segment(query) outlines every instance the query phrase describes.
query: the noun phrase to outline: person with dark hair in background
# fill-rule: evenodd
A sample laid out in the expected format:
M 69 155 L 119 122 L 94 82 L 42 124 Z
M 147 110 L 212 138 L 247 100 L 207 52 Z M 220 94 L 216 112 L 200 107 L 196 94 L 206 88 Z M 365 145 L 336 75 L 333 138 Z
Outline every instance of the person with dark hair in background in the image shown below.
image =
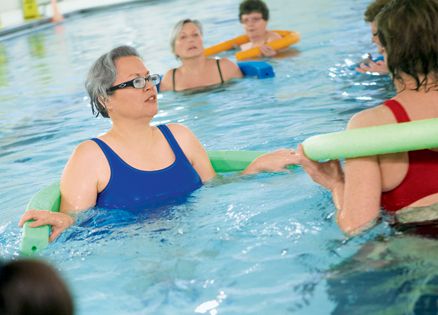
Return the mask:
M 263 56 L 270 57 L 274 56 L 278 53 L 266 44 L 270 42 L 281 38 L 280 35 L 272 31 L 267 30 L 267 26 L 269 18 L 269 10 L 266 4 L 261 0 L 246 0 L 241 2 L 239 8 L 239 19 L 245 30 L 245 32 L 249 38 L 249 42 L 244 44 L 239 48 L 244 51 L 258 46 Z
M 369 4 L 364 14 L 364 18 L 365 22 L 369 23 L 372 36 L 372 41 L 377 47 L 379 54 L 382 54 L 382 48 L 377 32 L 377 26 L 376 17 L 379 13 L 391 0 L 376 0 Z M 369 57 L 356 68 L 356 71 L 363 73 L 371 72 L 372 73 L 385 74 L 385 75 L 389 73 L 387 66 L 384 60 L 373 60 L 373 59 L 370 53 Z
M 74 315 L 74 303 L 67 287 L 54 268 L 44 262 L 35 260 L 21 260 L 4 263 L 0 263 L 0 315 Z

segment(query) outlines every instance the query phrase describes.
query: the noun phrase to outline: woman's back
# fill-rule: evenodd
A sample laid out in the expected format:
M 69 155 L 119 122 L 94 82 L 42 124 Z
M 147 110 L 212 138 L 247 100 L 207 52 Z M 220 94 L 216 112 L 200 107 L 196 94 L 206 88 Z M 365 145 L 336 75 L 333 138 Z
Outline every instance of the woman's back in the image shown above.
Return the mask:
M 425 192 L 438 191 L 438 179 L 436 183 L 431 180 L 426 180 L 429 176 L 433 176 L 434 170 L 438 171 L 438 149 L 426 150 L 381 155 L 377 157 L 381 176 L 382 203 L 387 210 L 398 210 L 401 205 L 406 206 L 426 206 L 434 203 L 438 203 L 438 193 L 429 194 L 426 196 L 422 196 Z M 425 119 L 438 118 L 438 91 L 429 90 L 428 92 L 405 89 L 392 99 L 379 106 L 359 113 L 353 117 L 349 126 L 354 128 L 412 121 Z M 423 188 L 423 193 L 417 192 Z

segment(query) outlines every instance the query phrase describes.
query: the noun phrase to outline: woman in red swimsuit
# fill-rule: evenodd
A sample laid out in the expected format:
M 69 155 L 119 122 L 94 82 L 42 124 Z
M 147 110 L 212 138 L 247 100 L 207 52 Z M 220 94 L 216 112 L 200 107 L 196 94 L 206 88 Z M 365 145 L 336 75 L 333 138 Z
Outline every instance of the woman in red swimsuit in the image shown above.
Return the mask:
M 379 217 L 381 207 L 394 214 L 402 209 L 429 206 L 438 203 L 438 148 L 431 150 L 424 150 L 351 159 L 346 159 L 343 171 L 338 161 L 315 163 L 305 157 L 301 146 L 297 152 L 297 159 L 313 180 L 331 191 L 337 210 L 337 222 L 341 229 L 348 234 L 354 234 L 373 225 Z M 438 0 L 394 0 L 383 9 L 377 17 L 378 34 L 386 61 L 397 91 L 397 96 L 379 106 L 362 111 L 353 116 L 348 125 L 348 129 L 434 118 L 438 118 L 438 22 Z

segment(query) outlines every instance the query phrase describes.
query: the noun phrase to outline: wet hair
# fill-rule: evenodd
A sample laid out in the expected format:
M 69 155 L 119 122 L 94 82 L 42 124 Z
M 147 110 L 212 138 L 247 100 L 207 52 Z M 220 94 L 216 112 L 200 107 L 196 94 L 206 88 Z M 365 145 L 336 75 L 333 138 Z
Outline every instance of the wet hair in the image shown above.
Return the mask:
M 65 284 L 54 269 L 44 262 L 35 260 L 19 260 L 0 264 L 0 314 L 5 315 L 74 315 L 74 307 L 72 298 Z
M 432 79 L 436 83 L 432 86 L 437 89 L 438 73 L 438 0 L 392 0 L 389 4 L 385 6 L 376 18 L 378 27 L 378 36 L 387 54 L 387 62 L 388 68 L 394 80 L 398 80 L 403 84 L 401 74 L 404 73 L 412 77 L 416 82 L 416 90 L 428 85 L 428 80 Z
M 383 9 L 385 5 L 389 3 L 392 0 L 376 0 L 371 3 L 368 6 L 364 14 L 364 20 L 369 23 L 372 23 L 375 19 L 379 12 Z
M 135 48 L 128 46 L 119 46 L 106 53 L 97 59 L 91 67 L 88 74 L 85 84 L 86 89 L 90 98 L 92 113 L 97 117 L 99 114 L 106 118 L 109 117 L 106 107 L 102 102 L 108 98 L 114 92 L 107 91 L 113 84 L 115 82 L 117 73 L 115 63 L 119 58 L 124 57 L 133 56 L 141 58 Z
M 269 19 L 269 10 L 267 6 L 263 1 L 259 0 L 245 0 L 240 3 L 239 10 L 239 20 L 241 20 L 242 16 L 242 15 L 257 12 L 262 14 L 262 18 L 266 21 L 270 20 Z
M 197 20 L 195 19 L 184 19 L 179 21 L 174 25 L 174 26 L 171 33 L 170 39 L 170 43 L 171 49 L 173 54 L 176 55 L 175 50 L 175 43 L 177 39 L 185 24 L 191 23 L 195 25 L 199 30 L 202 36 L 203 34 L 202 24 Z

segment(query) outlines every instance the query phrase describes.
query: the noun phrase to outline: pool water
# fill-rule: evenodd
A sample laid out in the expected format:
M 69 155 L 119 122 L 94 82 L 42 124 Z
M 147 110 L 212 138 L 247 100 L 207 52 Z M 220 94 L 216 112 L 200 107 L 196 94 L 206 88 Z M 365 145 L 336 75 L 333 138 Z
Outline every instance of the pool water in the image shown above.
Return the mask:
M 336 226 L 330 195 L 312 182 L 298 167 L 291 172 L 283 174 L 264 174 L 243 178 L 228 176 L 217 179 L 195 192 L 186 203 L 136 215 L 119 212 L 108 213 L 97 209 L 82 213 L 77 224 L 40 255 L 61 271 L 72 291 L 80 314 L 434 314 L 438 279 L 436 275 L 436 241 L 394 234 L 384 222 L 356 239 L 346 239 Z M 178 64 L 170 52 L 168 37 L 174 22 L 187 17 L 200 19 L 204 26 L 204 41 L 207 46 L 243 33 L 237 18 L 238 0 L 210 1 L 181 0 L 177 1 L 145 1 L 73 16 L 57 26 L 49 25 L 0 40 L 0 202 L 2 209 L 0 224 L 0 256 L 6 258 L 17 258 L 21 230 L 16 226 L 25 206 L 36 191 L 59 178 L 65 163 L 76 145 L 107 130 L 110 125 L 109 120 L 92 117 L 83 85 L 87 70 L 97 57 L 117 45 L 129 44 L 138 48 L 152 73 L 162 73 Z M 361 17 L 368 0 L 313 0 L 304 2 L 296 0 L 270 0 L 271 28 L 299 31 L 302 39 L 289 56 L 269 60 L 276 72 L 276 78 L 261 80 L 253 78 L 238 80 L 216 90 L 194 93 L 165 93 L 160 96 L 160 110 L 153 123 L 180 122 L 191 128 L 208 150 L 272 150 L 282 147 L 294 147 L 309 136 L 343 129 L 353 113 L 379 104 L 394 93 L 389 78 L 357 74 L 348 65 L 361 59 L 362 54 L 376 51 L 370 42 L 369 29 Z

